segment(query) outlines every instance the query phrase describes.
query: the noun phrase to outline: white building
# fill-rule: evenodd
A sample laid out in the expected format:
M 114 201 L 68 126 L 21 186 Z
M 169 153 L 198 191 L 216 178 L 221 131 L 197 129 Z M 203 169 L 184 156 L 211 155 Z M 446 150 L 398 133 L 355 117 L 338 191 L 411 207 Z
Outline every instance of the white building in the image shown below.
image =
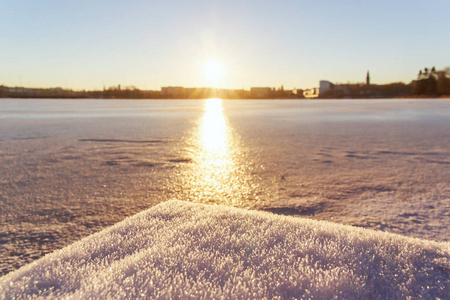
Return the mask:
M 327 91 L 331 90 L 334 86 L 334 84 L 329 81 L 321 80 L 319 83 L 319 95 L 322 94 Z
M 303 91 L 303 96 L 306 98 L 311 99 L 316 98 L 320 95 L 319 94 L 320 89 L 318 88 L 310 88 L 312 89 L 307 89 Z

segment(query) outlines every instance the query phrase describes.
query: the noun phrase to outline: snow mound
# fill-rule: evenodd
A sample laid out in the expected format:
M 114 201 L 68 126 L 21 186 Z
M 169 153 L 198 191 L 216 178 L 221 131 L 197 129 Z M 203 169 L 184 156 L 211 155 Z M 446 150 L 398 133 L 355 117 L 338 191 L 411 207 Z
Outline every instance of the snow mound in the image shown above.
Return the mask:
M 380 298 L 384 299 L 401 298 L 448 298 L 450 294 L 450 244 L 414 239 L 398 235 L 331 223 L 277 215 L 222 206 L 213 206 L 170 200 L 127 219 L 107 229 L 92 235 L 5 276 L 0 279 L 0 299 L 6 299 L 38 297 L 76 299 L 99 298 L 129 299 L 134 298 L 208 298 L 223 299 L 278 298 L 359 299 Z

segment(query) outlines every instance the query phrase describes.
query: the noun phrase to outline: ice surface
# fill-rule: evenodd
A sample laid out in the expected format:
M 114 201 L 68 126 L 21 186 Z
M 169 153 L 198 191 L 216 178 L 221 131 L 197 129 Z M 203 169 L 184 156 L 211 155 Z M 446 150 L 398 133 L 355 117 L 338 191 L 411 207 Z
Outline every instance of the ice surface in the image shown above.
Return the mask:
M 375 298 L 386 299 L 411 298 L 448 299 L 450 292 L 450 243 L 421 240 L 394 234 L 320 221 L 278 215 L 217 205 L 197 204 L 179 201 L 168 201 L 129 218 L 109 228 L 85 238 L 67 247 L 52 253 L 18 270 L 0 278 L 0 299 L 33 297 L 74 299 L 101 298 L 127 299 L 136 298 L 214 298 L 219 299 L 280 298 L 363 299 Z
M 218 107 L 208 110 L 207 101 L 191 100 L 94 100 L 12 100 L 2 99 L 0 106 L 0 277 L 29 263 L 162 202 L 173 199 L 209 204 L 223 204 L 235 207 L 328 221 L 440 242 L 450 242 L 450 100 L 382 100 L 300 101 L 296 100 L 222 101 L 222 116 Z M 220 128 L 222 132 L 208 130 Z M 225 147 L 218 151 L 217 146 Z

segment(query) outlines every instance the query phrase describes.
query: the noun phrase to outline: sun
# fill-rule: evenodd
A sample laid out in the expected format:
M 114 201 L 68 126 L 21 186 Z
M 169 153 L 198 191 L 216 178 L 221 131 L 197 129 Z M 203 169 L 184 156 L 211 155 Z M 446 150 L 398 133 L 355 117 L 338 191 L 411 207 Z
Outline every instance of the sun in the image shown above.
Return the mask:
M 225 74 L 225 68 L 219 61 L 215 60 L 210 60 L 205 64 L 204 69 L 204 74 L 207 80 L 211 83 L 215 85 L 221 80 L 222 80 Z

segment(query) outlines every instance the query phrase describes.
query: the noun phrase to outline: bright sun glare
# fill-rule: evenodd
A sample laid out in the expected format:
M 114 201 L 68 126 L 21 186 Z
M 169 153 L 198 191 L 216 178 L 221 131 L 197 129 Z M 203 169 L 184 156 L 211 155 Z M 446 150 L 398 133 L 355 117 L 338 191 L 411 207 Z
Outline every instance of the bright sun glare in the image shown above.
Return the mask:
M 222 153 L 223 152 L 227 142 L 227 127 L 225 119 L 223 114 L 222 107 L 222 103 L 220 99 L 207 99 L 205 107 L 205 114 L 203 119 L 202 134 L 202 142 L 203 146 L 208 152 L 213 153 Z
M 211 60 L 206 63 L 206 64 L 204 68 L 204 73 L 207 79 L 208 80 L 215 84 L 224 77 L 225 73 L 225 69 L 223 65 L 219 62 L 215 60 Z

